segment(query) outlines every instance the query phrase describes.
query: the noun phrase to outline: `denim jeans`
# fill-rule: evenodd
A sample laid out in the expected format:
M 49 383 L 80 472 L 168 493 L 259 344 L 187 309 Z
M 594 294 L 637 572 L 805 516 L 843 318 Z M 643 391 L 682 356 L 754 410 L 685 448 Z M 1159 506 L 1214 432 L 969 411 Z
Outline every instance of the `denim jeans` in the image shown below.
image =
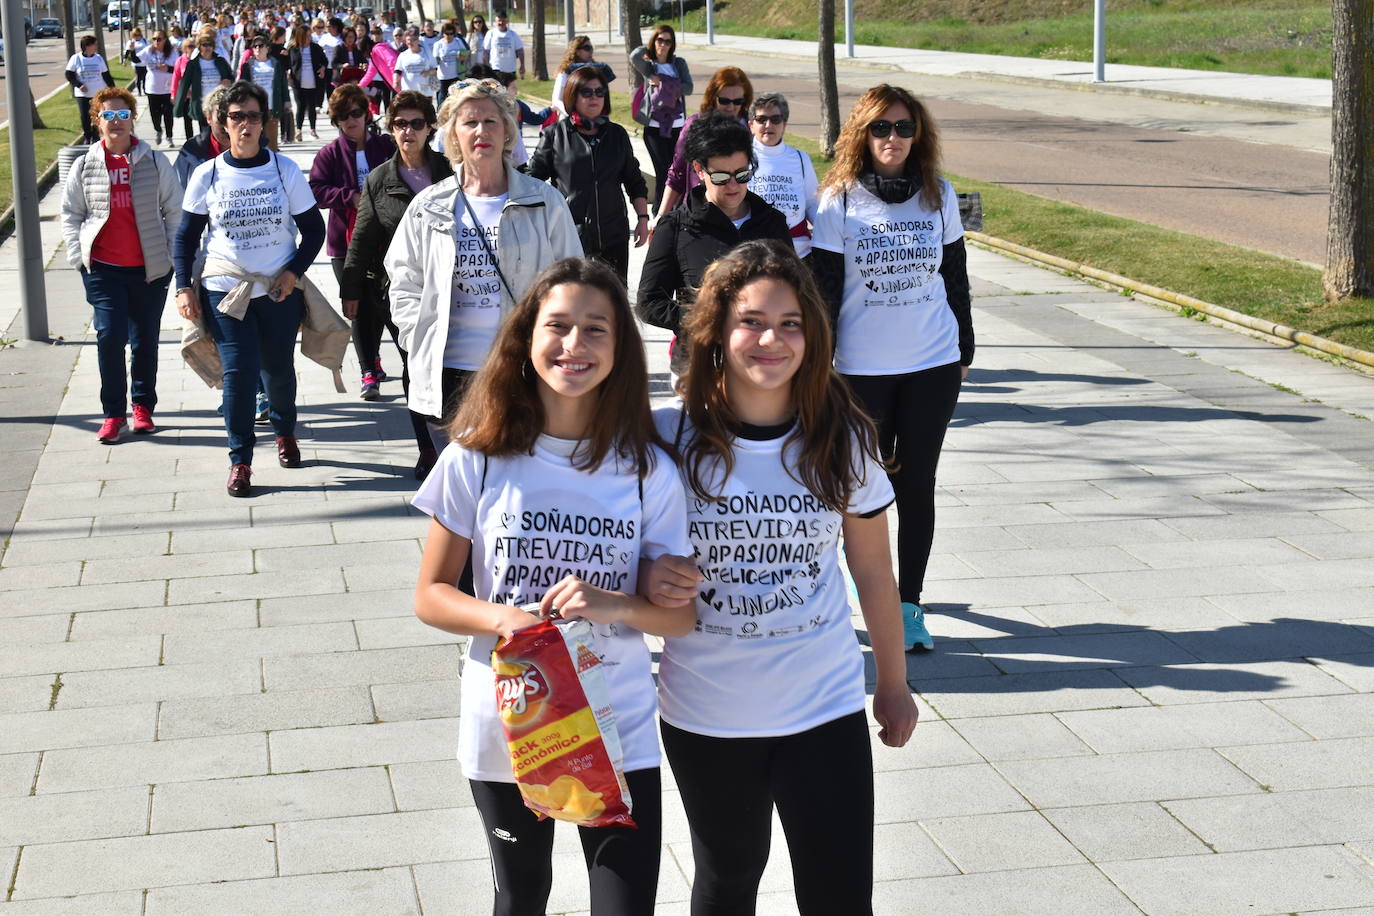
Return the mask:
M 131 349 L 132 402 L 153 411 L 157 402 L 156 387 L 160 322 L 171 274 L 148 283 L 144 267 L 120 267 L 94 262 L 91 270 L 82 272 L 88 302 L 93 307 L 93 324 L 97 337 L 97 352 L 101 381 L 100 397 L 104 417 L 125 417 L 128 410 L 125 347 Z
M 298 289 L 279 303 L 264 296 L 252 298 L 241 320 L 220 313 L 216 307 L 227 293 L 207 290 L 202 293 L 202 309 L 208 317 L 209 330 L 217 345 L 223 369 L 223 412 L 228 439 L 230 464 L 252 464 L 255 440 L 255 399 L 260 378 L 269 398 L 269 418 L 276 436 L 293 436 L 296 422 L 296 379 L 294 367 L 295 346 L 304 306 L 303 293 Z

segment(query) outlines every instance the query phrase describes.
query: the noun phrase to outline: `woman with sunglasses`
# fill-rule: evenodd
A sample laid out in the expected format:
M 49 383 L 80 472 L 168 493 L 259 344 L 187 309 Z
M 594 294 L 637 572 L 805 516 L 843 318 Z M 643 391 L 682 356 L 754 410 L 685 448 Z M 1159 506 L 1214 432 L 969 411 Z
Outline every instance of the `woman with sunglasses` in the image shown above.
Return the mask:
M 452 85 L 467 75 L 471 58 L 471 50 L 463 35 L 459 34 L 459 27 L 454 21 L 448 21 L 442 25 L 440 38 L 433 43 L 431 50 L 438 70 L 439 88 L 434 100 L 435 107 L 441 106 Z
M 380 133 L 369 117 L 367 97 L 359 85 L 347 84 L 336 89 L 329 103 L 330 120 L 339 129 L 339 136 L 317 153 L 310 171 L 309 182 L 319 207 L 329 211 L 326 249 L 337 280 L 341 276 L 362 190 L 370 172 L 390 159 L 397 149 L 390 135 Z M 361 372 L 360 398 L 375 401 L 380 395 L 381 370 L 379 350 L 383 327 L 382 318 L 371 309 L 365 314 L 349 314 L 345 305 L 345 316 L 353 321 L 353 341 Z
M 789 229 L 783 215 L 747 187 L 754 170 L 751 134 L 731 113 L 713 112 L 696 121 L 685 149 L 700 183 L 688 193 L 681 207 L 661 214 L 642 269 L 635 310 L 644 321 L 677 334 L 711 263 L 743 242 L 764 239 L 789 240 Z M 672 349 L 671 368 L 678 375 L 686 368 L 688 353 L 678 340 Z
M 594 61 L 594 45 L 587 35 L 577 35 L 569 44 L 564 56 L 557 69 L 552 90 L 552 107 L 565 117 L 570 110 L 564 107 L 563 96 L 568 76 L 573 70 L 585 67 L 594 67 L 600 70 L 603 80 L 607 87 L 616 79 L 616 75 L 609 65 Z
M 482 15 L 473 15 L 470 20 L 466 37 L 466 42 L 471 50 L 470 65 L 475 66 L 480 65 L 485 66 L 489 65 L 489 54 L 485 48 L 485 38 L 489 28 Z
M 447 159 L 428 145 L 438 120 L 432 103 L 421 93 L 401 92 L 394 98 L 390 114 L 391 133 L 398 152 L 368 175 L 357 205 L 357 214 L 339 282 L 344 315 L 355 320 L 355 342 L 363 316 L 388 330 L 400 353 L 403 389 L 409 401 L 410 379 L 408 354 L 399 344 L 399 331 L 390 314 L 389 279 L 382 260 L 410 203 L 418 192 L 454 174 Z M 419 455 L 414 471 L 416 479 L 423 481 L 438 458 L 423 416 L 408 409 Z
M 333 89 L 348 83 L 357 84 L 369 63 L 368 50 L 361 45 L 357 32 L 353 29 L 348 29 L 342 32 L 340 42 L 334 51 L 331 61 L 331 74 L 334 80 Z
M 469 80 L 455 84 L 445 105 L 444 150 L 456 174 L 419 192 L 405 212 L 383 261 L 390 282 L 391 313 L 411 367 L 410 408 L 428 419 L 436 452 L 448 443 L 447 430 L 472 376 L 485 362 L 501 322 L 532 285 L 539 272 L 560 258 L 583 256 L 570 213 L 561 195 L 548 185 L 514 169 L 511 157 L 517 131 L 514 99 L 493 80 Z
M 406 29 L 404 33 L 405 50 L 399 53 L 394 64 L 393 83 L 399 91 L 412 91 L 430 94 L 431 79 L 437 78 L 437 66 L 432 56 L 422 44 L 420 30 L 412 26 Z M 437 79 L 434 86 L 437 90 Z
M 661 603 L 694 598 L 697 624 L 691 633 L 666 638 L 659 674 L 660 730 L 690 827 L 694 864 L 692 914 L 752 914 L 767 859 L 774 810 L 781 822 L 791 860 L 797 912 L 808 916 L 873 913 L 874 782 L 864 656 L 853 626 L 838 545 L 857 589 L 875 676 L 872 705 L 878 741 L 902 748 L 913 734 L 918 713 L 908 685 L 885 511 L 894 498 L 878 454 L 875 429 L 831 366 L 832 338 L 824 304 L 807 269 L 786 242 L 747 242 L 711 265 L 685 328 L 692 360 L 677 388 L 684 403 L 655 412 L 658 430 L 680 455 L 680 473 L 689 495 L 688 523 L 693 556 L 658 556 L 640 584 L 642 593 Z M 780 685 L 757 702 L 747 701 L 760 684 Z
M 171 92 L 172 75 L 176 60 L 176 52 L 163 29 L 154 31 L 150 45 L 144 50 L 141 59 L 148 72 L 145 90 L 151 118 L 154 126 L 157 146 L 165 141 L 170 147 L 173 137 L 173 110 Z
M 149 45 L 141 28 L 136 26 L 131 32 L 124 53 L 125 59 L 134 65 L 135 73 L 135 85 L 137 94 L 145 94 L 145 86 L 148 69 L 142 60 L 142 55 Z
M 87 35 L 80 40 L 80 52 L 71 56 L 65 68 L 65 77 L 70 84 L 79 114 L 84 143 L 94 143 L 99 135 L 90 115 L 91 101 L 104 88 L 113 88 L 115 83 L 102 56 L 97 51 L 98 42 L 95 36 Z
M 905 89 L 880 83 L 859 98 L 837 141 L 835 163 L 822 186 L 813 242 L 813 268 L 836 321 L 835 368 L 846 377 L 860 403 L 877 424 L 882 452 L 897 468 L 891 475 L 898 511 L 898 568 L 907 650 L 933 648 L 920 598 L 934 533 L 936 472 L 945 434 L 975 350 L 963 233 L 956 194 L 948 181 L 939 176 L 939 138 L 935 123 L 924 105 Z
M 552 183 L 565 197 L 585 253 L 610 265 L 623 284 L 627 282 L 629 259 L 629 239 L 633 232 L 636 248 L 644 245 L 648 238 L 648 213 L 647 188 L 626 129 L 610 120 L 610 95 L 602 71 L 595 67 L 581 67 L 568 74 L 561 102 L 570 114 L 541 134 L 539 145 L 529 161 L 529 175 Z M 628 196 L 636 213 L 633 225 L 628 222 L 624 202 Z
M 152 415 L 158 401 L 156 389 L 160 322 L 172 269 L 172 238 L 180 218 L 182 192 L 176 172 L 163 154 L 135 138 L 136 101 L 126 89 L 104 88 L 88 102 L 101 139 L 71 166 L 63 190 L 61 217 L 68 262 L 80 271 L 94 317 L 103 419 L 97 437 L 102 444 L 116 443 L 126 431 L 128 398 L 133 398 L 133 432 L 144 435 L 155 431 Z M 125 348 L 131 351 L 130 372 L 125 371 Z
M 268 38 L 261 33 L 251 38 L 250 55 L 241 65 L 237 78 L 255 83 L 266 93 L 268 100 L 267 117 L 264 134 L 270 148 L 275 152 L 278 148 L 279 125 L 285 114 L 288 97 L 286 67 L 278 56 L 272 55 Z
M 312 38 L 310 29 L 304 25 L 298 25 L 293 32 L 289 55 L 290 78 L 295 99 L 295 133 L 303 137 L 302 130 L 305 119 L 309 119 L 312 138 L 318 139 L 316 120 L 319 101 L 327 86 L 327 63 L 323 50 Z
M 233 84 L 220 96 L 217 117 L 227 127 L 229 150 L 195 169 L 186 190 L 183 214 L 174 249 L 178 311 L 184 319 L 201 322 L 215 342 L 223 368 L 223 415 L 228 438 L 230 469 L 225 491 L 233 498 L 248 497 L 251 489 L 256 393 L 260 380 L 266 388 L 279 465 L 285 468 L 301 467 L 301 452 L 295 436 L 296 406 L 295 342 L 304 310 L 303 278 L 324 240 L 324 224 L 304 176 L 294 163 L 265 148 L 261 140 L 267 100 L 261 88 L 245 80 Z M 191 284 L 202 236 L 206 235 L 205 260 L 197 287 Z
M 757 164 L 752 189 L 780 211 L 789 223 L 794 246 L 799 257 L 806 258 L 811 250 L 811 228 L 816 216 L 818 179 L 810 157 L 783 141 L 789 117 L 788 100 L 779 92 L 766 92 L 757 96 L 750 110 L 749 127 L 754 137 L 753 148 Z
M 654 214 L 659 214 L 669 168 L 686 118 L 685 100 L 693 92 L 693 82 L 687 62 L 676 54 L 676 41 L 674 28 L 662 23 L 652 33 L 647 43 L 631 52 L 629 61 L 644 81 L 633 118 L 644 127 L 643 138 L 655 172 Z
M 233 74 L 228 60 L 217 53 L 218 44 L 215 29 L 207 28 L 202 30 L 197 39 L 197 55 L 188 62 L 178 87 L 174 108 L 174 114 L 197 121 L 201 132 L 208 128 L 201 101 L 216 88 L 229 85 L 233 80 Z
M 710 113 L 719 113 L 731 116 L 742 125 L 746 125 L 746 115 L 752 106 L 753 94 L 752 84 L 745 73 L 737 67 L 729 66 L 720 69 L 713 75 L 703 94 L 700 111 L 687 118 L 676 145 L 672 161 L 668 169 L 660 214 L 674 209 L 686 194 L 700 183 L 686 151 L 691 130 L 698 119 Z

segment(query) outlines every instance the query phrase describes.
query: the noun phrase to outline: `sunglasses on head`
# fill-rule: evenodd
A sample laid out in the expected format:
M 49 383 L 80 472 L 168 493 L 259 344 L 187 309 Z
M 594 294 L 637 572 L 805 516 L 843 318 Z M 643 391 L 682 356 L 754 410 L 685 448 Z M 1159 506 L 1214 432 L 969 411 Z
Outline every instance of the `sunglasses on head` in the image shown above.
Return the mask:
M 895 130 L 898 137 L 908 139 L 914 137 L 916 130 L 916 123 L 911 120 L 904 119 L 894 122 L 883 120 L 878 120 L 871 123 L 868 129 L 871 136 L 878 139 L 885 139 Z
M 760 125 L 780 125 L 785 122 L 782 114 L 776 114 L 768 115 L 760 114 L 754 116 L 753 120 Z
M 423 118 L 406 119 L 398 118 L 391 121 L 391 127 L 393 131 L 400 131 L 407 128 L 415 132 L 419 132 L 425 130 L 429 123 Z
M 121 109 L 117 110 L 105 110 L 100 112 L 100 119 L 109 122 L 117 120 L 122 121 L 128 121 L 131 117 L 131 111 L 128 109 Z
M 603 98 L 607 96 L 609 91 L 604 87 L 582 87 L 577 90 L 580 98 Z
M 706 171 L 706 177 L 713 186 L 725 186 L 732 179 L 742 185 L 747 184 L 753 176 L 755 170 L 747 167 L 734 172 L 722 171 Z
M 716 101 L 717 105 L 742 106 L 745 100 L 745 96 L 733 97 L 717 96 Z
M 231 123 L 240 124 L 238 123 L 258 124 L 262 122 L 264 114 L 260 111 L 231 111 L 226 114 L 228 119 Z

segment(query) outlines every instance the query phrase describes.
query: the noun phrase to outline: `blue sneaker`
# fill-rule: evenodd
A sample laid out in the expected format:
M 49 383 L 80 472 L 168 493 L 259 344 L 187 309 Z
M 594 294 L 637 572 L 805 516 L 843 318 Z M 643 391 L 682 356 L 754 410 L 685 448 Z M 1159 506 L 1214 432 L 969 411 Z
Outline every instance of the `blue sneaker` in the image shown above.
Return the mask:
M 259 390 L 256 395 L 255 408 L 255 423 L 262 424 L 269 422 L 269 401 L 265 392 Z
M 901 606 L 903 619 L 904 645 L 909 653 L 919 649 L 927 651 L 933 650 L 934 643 L 933 638 L 927 629 L 924 621 L 925 610 L 920 604 L 904 602 Z

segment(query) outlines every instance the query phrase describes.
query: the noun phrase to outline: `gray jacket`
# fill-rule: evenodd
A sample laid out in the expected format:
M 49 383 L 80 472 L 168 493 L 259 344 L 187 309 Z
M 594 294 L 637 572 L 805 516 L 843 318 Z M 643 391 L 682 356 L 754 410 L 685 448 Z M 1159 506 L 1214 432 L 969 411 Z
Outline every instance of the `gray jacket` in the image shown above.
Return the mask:
M 174 169 L 163 154 L 145 142 L 132 146 L 130 156 L 132 204 L 143 254 L 146 278 L 150 282 L 165 276 L 173 270 L 171 254 L 174 236 L 181 219 L 183 191 Z M 67 250 L 67 258 L 72 267 L 90 269 L 93 243 L 109 218 L 110 177 L 105 164 L 104 142 L 96 142 L 70 169 L 64 187 L 61 215 L 63 235 Z

